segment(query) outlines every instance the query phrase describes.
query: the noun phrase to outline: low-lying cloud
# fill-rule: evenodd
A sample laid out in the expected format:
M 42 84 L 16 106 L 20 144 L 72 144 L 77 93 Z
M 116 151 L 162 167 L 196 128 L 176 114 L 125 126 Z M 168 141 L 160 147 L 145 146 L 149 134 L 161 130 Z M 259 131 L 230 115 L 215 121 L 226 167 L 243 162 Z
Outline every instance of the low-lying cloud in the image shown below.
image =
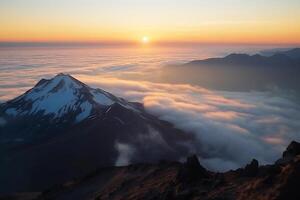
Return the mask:
M 290 141 L 300 139 L 300 109 L 298 105 L 287 98 L 281 97 L 276 94 L 269 92 L 234 92 L 214 91 L 188 85 L 161 84 L 157 83 L 131 81 L 108 78 L 109 79 L 90 79 L 84 76 L 80 76 L 79 79 L 95 87 L 99 87 L 129 100 L 143 102 L 146 110 L 161 119 L 173 123 L 176 127 L 196 136 L 196 140 L 189 144 L 190 153 L 196 153 L 201 160 L 202 164 L 211 169 L 221 171 L 239 167 L 244 165 L 254 158 L 258 159 L 263 164 L 274 162 L 280 155 L 283 150 Z
M 132 157 L 135 151 L 135 149 L 131 146 L 128 144 L 127 144 L 116 142 L 115 144 L 115 148 L 116 148 L 118 152 L 118 156 L 116 161 L 115 164 L 117 166 L 125 166 L 129 164 L 130 164 L 131 157 Z

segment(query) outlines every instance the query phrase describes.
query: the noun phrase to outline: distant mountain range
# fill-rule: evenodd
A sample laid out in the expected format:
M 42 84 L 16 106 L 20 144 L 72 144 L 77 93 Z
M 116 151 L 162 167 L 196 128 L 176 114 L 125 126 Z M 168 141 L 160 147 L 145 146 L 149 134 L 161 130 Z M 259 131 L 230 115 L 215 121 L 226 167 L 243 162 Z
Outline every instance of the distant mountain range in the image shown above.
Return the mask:
M 268 57 L 257 54 L 250 56 L 252 55 L 244 54 L 231 54 L 223 58 L 212 58 L 204 60 L 198 60 L 192 61 L 186 64 L 185 65 L 185 66 L 202 65 L 213 65 L 211 66 L 218 65 L 237 65 L 241 66 L 258 67 L 269 67 L 267 66 L 276 67 L 283 67 L 285 68 L 290 67 L 294 67 L 299 66 L 300 62 L 300 49 L 296 49 L 285 52 L 283 52 L 279 54 L 275 54 L 273 55 Z
M 293 49 L 277 49 L 261 51 L 262 52 L 258 53 L 264 56 L 270 56 L 278 54 L 281 54 L 286 55 L 294 59 L 300 59 L 300 48 L 295 48 Z
M 69 75 L 60 74 L 49 80 L 42 79 L 31 89 L 22 95 L 14 99 L 0 105 L 0 193 L 6 192 L 29 191 L 39 191 L 45 189 L 54 184 L 60 183 L 69 179 L 83 175 L 99 167 L 140 162 L 156 162 L 161 159 L 177 160 L 189 152 L 184 142 L 192 140 L 192 136 L 174 128 L 171 124 L 147 113 L 144 109 L 142 104 L 129 102 L 100 89 L 93 89 Z
M 167 66 L 163 75 L 164 78 L 169 81 L 179 83 L 184 83 L 197 84 L 209 88 L 225 90 L 262 90 L 274 88 L 287 89 L 289 90 L 300 91 L 300 82 L 299 78 L 300 72 L 300 48 L 296 48 L 291 50 L 278 52 L 269 56 L 240 54 L 231 54 L 222 58 L 211 58 L 203 60 L 195 60 L 182 65 L 171 66 Z

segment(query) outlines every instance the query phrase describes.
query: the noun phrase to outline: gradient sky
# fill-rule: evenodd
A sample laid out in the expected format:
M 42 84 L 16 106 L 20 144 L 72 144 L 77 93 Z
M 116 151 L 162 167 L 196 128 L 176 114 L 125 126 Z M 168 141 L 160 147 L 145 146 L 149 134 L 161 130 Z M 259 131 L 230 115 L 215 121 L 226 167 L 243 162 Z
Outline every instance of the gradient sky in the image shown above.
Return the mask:
M 0 41 L 72 41 L 133 42 L 138 42 L 144 35 L 148 36 L 152 42 L 190 42 L 213 43 L 256 43 L 293 44 L 300 43 L 300 0 L 253 0 L 249 1 L 243 0 L 161 0 L 84 0 L 0 0 Z

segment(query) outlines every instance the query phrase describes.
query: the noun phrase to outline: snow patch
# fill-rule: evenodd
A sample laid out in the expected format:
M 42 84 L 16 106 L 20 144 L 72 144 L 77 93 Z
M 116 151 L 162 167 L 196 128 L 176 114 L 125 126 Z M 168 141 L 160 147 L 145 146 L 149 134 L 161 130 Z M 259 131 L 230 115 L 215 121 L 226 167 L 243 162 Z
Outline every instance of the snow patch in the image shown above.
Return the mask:
M 113 104 L 115 102 L 113 101 L 108 97 L 106 95 L 95 90 L 90 93 L 92 93 L 94 98 L 93 98 L 95 102 L 99 103 L 97 104 L 108 106 Z
M 88 118 L 92 110 L 92 106 L 89 102 L 85 102 L 81 104 L 80 107 L 82 112 L 79 114 L 77 116 L 75 121 L 78 122 L 79 122 L 87 118 L 87 116 Z
M 41 98 L 35 99 L 33 104 L 32 107 L 31 114 L 39 111 L 42 110 L 44 111 L 44 114 L 49 114 L 54 113 L 55 117 L 59 117 L 66 113 L 69 109 L 73 108 L 78 98 L 74 93 L 76 93 L 72 90 L 68 90 L 67 89 L 63 90 L 60 90 L 54 93 L 51 93 L 47 94 Z
M 108 93 L 99 89 L 94 89 L 87 86 L 68 75 L 60 74 L 51 79 L 40 81 L 35 87 L 19 97 L 17 99 L 25 102 L 25 105 L 31 105 L 31 107 L 26 106 L 26 108 L 22 107 L 19 108 L 15 107 L 11 107 L 7 108 L 6 113 L 13 116 L 20 115 L 32 115 L 34 114 L 53 115 L 53 118 L 57 118 L 61 117 L 70 112 L 75 112 L 81 109 L 81 113 L 76 116 L 76 122 L 82 121 L 90 115 L 93 108 L 94 104 L 101 106 L 109 106 L 119 100 Z M 125 123 L 120 120 L 117 120 L 122 124 Z M 125 101 L 121 106 L 126 106 Z M 90 97 L 91 97 L 93 102 L 91 102 Z M 106 111 L 109 112 L 109 109 Z
M 49 81 L 45 81 L 45 82 L 37 86 L 25 95 L 25 100 L 31 101 L 33 102 L 32 107 L 28 114 L 33 114 L 41 111 L 45 114 L 54 114 L 56 118 L 62 116 L 71 110 L 77 109 L 76 103 L 79 99 L 79 89 L 82 88 L 82 85 L 78 83 L 69 76 L 63 74 L 59 74 Z
M 58 75 L 49 81 L 45 82 L 42 84 L 36 87 L 27 94 L 26 93 L 25 99 L 27 100 L 31 100 L 33 101 L 44 96 L 46 96 L 58 86 L 61 84 L 63 86 L 56 91 L 59 92 L 63 91 L 80 89 L 82 86 L 78 84 L 68 76 L 66 75 Z

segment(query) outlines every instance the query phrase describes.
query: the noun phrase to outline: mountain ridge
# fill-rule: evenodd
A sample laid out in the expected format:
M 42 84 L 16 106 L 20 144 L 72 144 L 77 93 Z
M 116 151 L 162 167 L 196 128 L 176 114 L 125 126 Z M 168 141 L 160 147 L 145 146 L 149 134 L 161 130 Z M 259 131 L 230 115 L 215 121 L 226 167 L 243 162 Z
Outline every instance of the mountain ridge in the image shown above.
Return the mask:
M 184 64 L 184 66 L 193 65 L 207 64 L 211 65 L 218 64 L 234 64 L 245 65 L 245 66 L 249 65 L 253 65 L 253 67 L 256 67 L 261 65 L 264 66 L 268 65 L 277 66 L 282 64 L 286 64 L 290 66 L 298 66 L 300 63 L 300 48 L 296 48 L 291 50 L 274 53 L 274 54 L 269 56 L 265 56 L 260 54 L 256 54 L 252 55 L 247 54 L 233 53 L 221 58 L 210 58 L 202 60 L 195 60 Z
M 202 60 L 195 60 L 182 64 L 165 66 L 160 79 L 173 83 L 180 84 L 187 84 L 198 85 L 207 88 L 217 90 L 244 91 L 251 91 L 255 90 L 259 91 L 274 90 L 282 90 L 297 93 L 299 93 L 300 89 L 299 74 L 300 76 L 300 48 L 293 50 L 277 53 L 267 56 L 257 54 L 253 55 L 232 53 L 224 57 L 216 58 L 210 58 Z
M 52 187 L 42 192 L 31 194 L 30 193 L 20 194 L 29 199 L 42 200 L 49 200 L 54 199 L 65 200 L 70 199 L 74 200 L 127 199 L 158 199 L 167 200 L 192 199 L 217 200 L 221 199 L 232 200 L 244 200 L 261 199 L 276 200 L 285 199 L 296 200 L 300 198 L 300 194 L 298 187 L 300 180 L 300 142 L 292 141 L 285 150 L 280 159 L 273 164 L 259 166 L 259 163 L 254 159 L 244 167 L 222 173 L 207 171 L 201 164 L 195 155 L 188 157 L 185 163 L 166 161 L 162 161 L 157 164 L 147 164 L 143 163 L 120 167 L 108 167 L 98 169 L 84 177 L 74 179 Z M 18 197 L 18 194 L 8 196 L 13 199 Z
M 291 48 L 287 49 L 282 49 L 266 50 L 259 53 L 265 56 L 270 56 L 278 54 L 284 54 L 292 58 L 296 59 L 300 59 L 300 48 Z
M 34 191 L 44 189 L 52 185 L 74 177 L 88 173 L 98 167 L 139 162 L 154 162 L 160 159 L 170 158 L 176 160 L 188 153 L 188 149 L 183 143 L 192 140 L 193 136 L 175 128 L 172 124 L 161 120 L 145 111 L 142 104 L 129 102 L 100 89 L 93 89 L 77 80 L 69 75 L 60 74 L 49 80 L 42 80 L 22 95 L 12 100 L 0 105 L 0 118 L 2 122 L 0 128 L 0 171 L 5 172 L 0 174 L 0 193 L 18 191 Z M 122 154 L 124 147 L 128 154 Z

